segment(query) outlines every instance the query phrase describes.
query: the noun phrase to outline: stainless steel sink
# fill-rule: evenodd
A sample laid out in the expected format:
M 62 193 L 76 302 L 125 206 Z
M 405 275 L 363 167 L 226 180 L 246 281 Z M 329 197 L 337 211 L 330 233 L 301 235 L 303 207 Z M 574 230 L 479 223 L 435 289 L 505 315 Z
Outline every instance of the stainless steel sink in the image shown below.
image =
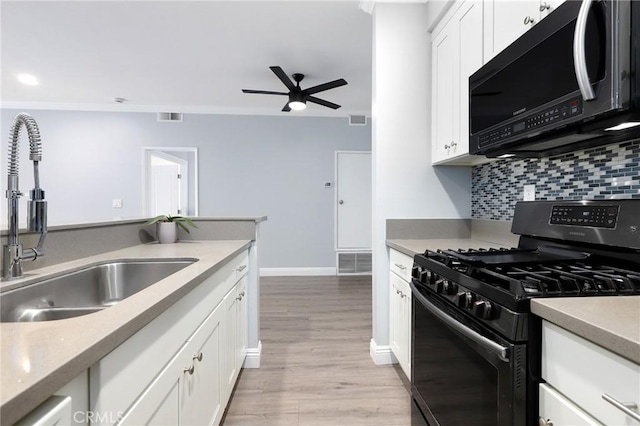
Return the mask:
M 102 263 L 54 277 L 29 285 L 4 292 L 0 296 L 0 322 L 45 321 L 75 317 L 103 310 L 167 277 L 193 263 L 196 259 L 145 259 L 143 260 L 126 260 Z

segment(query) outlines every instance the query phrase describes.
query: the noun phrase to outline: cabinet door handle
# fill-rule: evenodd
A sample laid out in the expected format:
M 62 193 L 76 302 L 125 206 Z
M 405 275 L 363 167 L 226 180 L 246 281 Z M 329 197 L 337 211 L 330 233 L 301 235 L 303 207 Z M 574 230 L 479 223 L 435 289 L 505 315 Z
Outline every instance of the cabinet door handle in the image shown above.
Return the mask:
M 451 143 L 450 147 L 452 148 L 458 145 L 457 144 L 456 142 L 451 142 Z
M 538 421 L 538 425 L 541 426 L 553 426 L 553 422 L 549 419 L 546 419 L 546 421 L 543 417 L 539 417 Z
M 616 399 L 605 393 L 604 392 L 601 396 L 604 400 L 617 408 L 623 412 L 628 416 L 639 422 L 640 422 L 640 414 L 636 411 L 638 407 L 637 403 L 633 402 L 627 402 L 623 403 L 616 400 Z
M 400 294 L 401 293 L 400 290 L 396 289 L 396 294 Z
M 240 295 L 237 297 L 236 298 L 237 301 L 240 301 L 244 298 L 242 297 L 244 296 Z
M 203 354 L 201 351 L 198 355 L 194 355 L 192 359 L 195 361 L 196 360 L 200 362 L 201 362 L 203 358 Z
M 448 144 L 445 144 L 444 147 L 444 149 L 448 150 L 448 149 L 452 147 Z
M 531 16 L 526 16 L 524 19 L 524 25 L 528 25 L 531 24 L 531 25 L 535 24 L 535 19 L 530 17 Z
M 188 373 L 189 375 L 193 375 L 195 368 L 193 364 L 192 363 L 191 367 L 183 369 L 183 373 Z
M 549 3 L 543 2 L 540 5 L 539 10 L 540 12 L 544 12 L 545 10 L 549 10 L 551 6 Z
M 238 267 L 237 270 L 239 272 L 243 271 L 247 266 L 246 265 L 242 265 Z

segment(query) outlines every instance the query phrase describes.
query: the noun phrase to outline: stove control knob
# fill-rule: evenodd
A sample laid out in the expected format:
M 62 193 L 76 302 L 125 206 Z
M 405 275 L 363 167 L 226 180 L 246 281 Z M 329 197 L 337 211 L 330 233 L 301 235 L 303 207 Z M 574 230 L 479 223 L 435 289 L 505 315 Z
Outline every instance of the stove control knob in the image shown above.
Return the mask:
M 444 291 L 444 287 L 445 283 L 447 280 L 443 279 L 440 279 L 435 282 L 435 288 L 437 293 L 441 293 Z
M 491 315 L 491 309 L 492 307 L 490 302 L 480 300 L 473 303 L 473 308 L 475 316 L 484 319 L 490 319 Z
M 457 304 L 458 307 L 467 309 L 471 309 L 472 306 L 475 299 L 475 297 L 472 292 L 466 291 L 461 291 L 456 294 Z
M 444 293 L 448 295 L 453 295 L 457 293 L 458 288 L 457 284 L 451 281 L 447 280 L 444 285 Z
M 430 284 L 434 285 L 439 278 L 439 277 L 436 273 L 432 272 L 430 272 L 428 278 L 428 284 Z
M 418 279 L 419 278 L 421 273 L 421 269 L 419 266 L 415 265 L 412 268 L 412 278 Z

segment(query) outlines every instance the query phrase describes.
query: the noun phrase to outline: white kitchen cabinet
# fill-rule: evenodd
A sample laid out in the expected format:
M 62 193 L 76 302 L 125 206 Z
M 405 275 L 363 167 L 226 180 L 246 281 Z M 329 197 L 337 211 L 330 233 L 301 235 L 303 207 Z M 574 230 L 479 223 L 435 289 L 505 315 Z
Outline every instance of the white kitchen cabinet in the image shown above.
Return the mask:
M 583 338 L 543 320 L 542 343 L 542 378 L 547 382 L 546 386 L 562 395 L 562 404 L 541 398 L 540 405 L 540 416 L 551 421 L 554 425 L 571 424 L 574 418 L 592 419 L 590 423 L 577 423 L 582 424 L 633 425 L 640 425 L 640 422 L 605 400 L 603 396 L 607 395 L 624 404 L 633 404 L 637 407 L 640 403 L 640 366 Z M 547 391 L 543 386 L 542 391 Z
M 247 304 L 246 291 L 248 278 L 244 275 L 236 285 L 237 291 L 237 296 L 239 300 L 237 307 L 237 326 L 236 357 L 236 364 L 238 373 L 242 367 L 247 354 L 248 342 L 248 333 Z
M 485 10 L 485 42 L 484 47 L 485 59 L 485 63 L 491 59 L 550 13 L 566 0 L 521 0 L 517 1 L 507 0 L 485 0 L 484 4 Z
M 483 16 L 482 1 L 463 0 L 454 5 L 435 31 L 432 43 L 432 164 L 444 164 L 456 159 L 455 164 L 473 164 L 477 159 L 468 155 L 469 151 L 469 122 L 468 118 L 469 104 L 469 76 L 483 65 Z
M 225 382 L 225 398 L 229 398 L 233 390 L 236 381 L 245 359 L 247 350 L 247 330 L 246 287 L 247 277 L 243 276 L 226 295 L 223 302 L 225 315 L 225 347 L 233 349 L 224 351 L 223 370 L 222 369 Z
M 247 320 L 239 321 L 239 305 L 234 303 L 231 317 L 227 316 L 226 295 L 235 300 L 246 289 L 248 254 L 244 251 L 222 267 L 164 312 L 89 369 L 90 410 L 95 413 L 105 413 L 94 424 L 114 424 L 113 418 L 121 418 L 121 424 L 137 425 L 142 424 L 191 425 L 218 424 L 228 401 L 244 357 L 239 356 L 238 344 L 243 344 L 246 356 Z M 234 369 L 232 376 L 226 376 L 226 369 L 231 364 Z M 243 303 L 243 314 L 246 319 L 246 307 Z
M 390 343 L 391 349 L 407 378 L 411 379 L 411 312 L 412 294 L 409 282 L 411 279 L 411 270 L 414 259 L 390 248 L 391 269 L 390 267 Z
M 224 382 L 221 374 L 222 349 L 224 348 L 221 335 L 223 308 L 221 303 L 208 317 L 179 352 L 137 400 L 132 407 L 123 414 L 119 425 L 193 425 L 197 424 L 208 425 L 219 423 L 223 410 L 223 399 L 222 390 Z

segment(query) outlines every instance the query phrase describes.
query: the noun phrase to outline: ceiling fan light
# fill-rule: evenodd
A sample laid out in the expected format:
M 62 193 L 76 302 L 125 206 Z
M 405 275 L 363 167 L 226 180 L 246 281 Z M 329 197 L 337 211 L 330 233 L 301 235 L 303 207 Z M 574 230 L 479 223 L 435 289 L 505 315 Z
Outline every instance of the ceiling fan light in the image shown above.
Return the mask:
M 301 101 L 292 101 L 288 104 L 291 109 L 294 110 L 298 111 L 303 110 L 306 108 L 306 103 Z

